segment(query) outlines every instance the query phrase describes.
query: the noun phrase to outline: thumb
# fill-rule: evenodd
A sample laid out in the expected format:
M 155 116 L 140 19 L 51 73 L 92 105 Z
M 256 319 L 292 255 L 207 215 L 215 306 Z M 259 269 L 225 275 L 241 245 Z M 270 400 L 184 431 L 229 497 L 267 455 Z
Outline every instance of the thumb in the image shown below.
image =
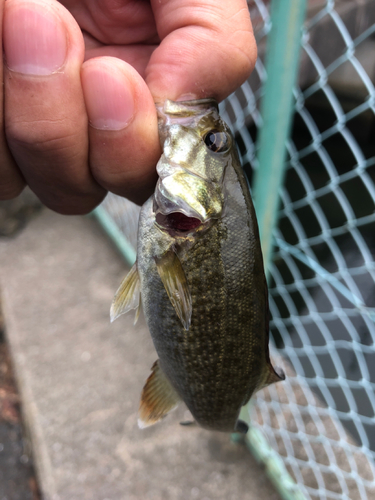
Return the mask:
M 160 46 L 153 52 L 146 71 L 146 81 L 155 100 L 162 101 L 166 98 L 175 99 L 188 94 L 195 98 L 213 97 L 220 101 L 229 95 L 247 79 L 255 65 L 257 50 L 246 0 L 174 0 L 167 1 L 151 0 L 159 36 L 161 40 Z

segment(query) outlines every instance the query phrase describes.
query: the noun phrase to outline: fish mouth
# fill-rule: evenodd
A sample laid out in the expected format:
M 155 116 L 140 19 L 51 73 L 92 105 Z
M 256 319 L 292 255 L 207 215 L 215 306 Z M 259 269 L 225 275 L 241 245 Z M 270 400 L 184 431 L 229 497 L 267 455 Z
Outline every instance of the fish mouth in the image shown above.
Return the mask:
M 154 195 L 153 202 L 153 210 L 155 218 L 155 223 L 161 230 L 166 232 L 173 237 L 187 237 L 193 233 L 201 232 L 207 229 L 212 225 L 213 221 L 220 217 L 222 210 L 222 201 L 213 184 L 202 179 L 194 175 L 179 172 L 163 179 L 159 179 Z
M 180 171 L 158 180 L 154 195 L 154 214 L 160 213 L 166 215 L 173 213 L 180 213 L 188 218 L 198 219 L 203 223 L 213 218 L 218 218 L 222 212 L 223 204 L 223 200 L 220 192 L 215 184 L 191 173 Z
M 198 229 L 203 224 L 201 220 L 197 218 L 187 216 L 180 212 L 172 212 L 168 214 L 164 214 L 160 213 L 156 213 L 155 218 L 156 224 L 162 229 L 168 232 L 170 236 L 174 237 L 179 236 L 183 236 L 188 234 Z

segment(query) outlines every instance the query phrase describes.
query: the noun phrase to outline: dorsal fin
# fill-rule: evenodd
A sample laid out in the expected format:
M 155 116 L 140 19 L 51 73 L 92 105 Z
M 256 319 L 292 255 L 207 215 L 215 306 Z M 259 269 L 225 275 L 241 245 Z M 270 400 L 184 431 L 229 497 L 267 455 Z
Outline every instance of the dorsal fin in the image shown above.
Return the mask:
M 180 319 L 185 330 L 189 330 L 192 311 L 192 300 L 185 274 L 180 261 L 178 257 L 173 250 L 168 250 L 162 257 L 155 257 L 155 261 L 159 275 L 162 281 L 171 302 L 177 314 Z
M 115 295 L 111 306 L 110 313 L 111 323 L 121 315 L 124 314 L 133 309 L 136 309 L 134 325 L 137 321 L 139 316 L 140 304 L 140 283 L 137 268 L 137 263 L 135 263 L 127 275 L 123 280 Z
M 163 418 L 171 411 L 177 407 L 181 399 L 163 372 L 159 365 L 159 360 L 157 360 L 152 367 L 152 373 L 148 378 L 142 391 L 139 409 L 139 415 L 138 424 L 140 428 L 144 428 L 153 425 Z

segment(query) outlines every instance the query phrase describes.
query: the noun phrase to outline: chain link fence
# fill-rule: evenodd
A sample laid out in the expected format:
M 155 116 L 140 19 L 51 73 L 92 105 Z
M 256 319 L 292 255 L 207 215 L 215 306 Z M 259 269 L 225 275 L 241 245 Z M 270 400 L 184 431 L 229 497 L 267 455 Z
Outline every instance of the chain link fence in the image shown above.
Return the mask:
M 287 380 L 257 393 L 248 409 L 251 425 L 249 445 L 259 459 L 266 461 L 275 449 L 285 466 L 276 482 L 284 498 L 367 500 L 375 499 L 375 262 L 375 2 L 371 0 L 310 0 L 303 30 L 299 79 L 294 92 L 295 108 L 291 139 L 287 142 L 286 176 L 284 185 L 280 189 L 281 202 L 278 227 L 274 234 L 275 248 L 269 274 L 272 350 L 275 364 L 282 365 L 287 373 Z M 246 173 L 251 181 L 253 172 L 258 168 L 257 133 L 262 124 L 260 105 L 266 73 L 264 58 L 267 35 L 271 28 L 269 6 L 263 0 L 254 0 L 249 3 L 259 49 L 259 58 L 251 78 L 221 105 L 222 115 L 234 130 Z M 130 243 L 135 246 L 138 208 L 127 201 L 109 194 L 99 211 L 109 215 Z M 255 430 L 265 436 L 271 448 L 256 442 Z M 293 486 L 292 477 L 299 487 Z

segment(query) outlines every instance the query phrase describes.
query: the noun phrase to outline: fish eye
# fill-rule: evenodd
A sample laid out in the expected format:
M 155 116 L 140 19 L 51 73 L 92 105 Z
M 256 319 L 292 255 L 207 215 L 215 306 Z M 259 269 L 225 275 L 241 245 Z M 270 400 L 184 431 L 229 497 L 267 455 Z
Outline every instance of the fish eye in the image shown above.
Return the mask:
M 218 130 L 214 129 L 206 133 L 203 139 L 207 147 L 212 151 L 218 153 L 224 152 L 228 150 L 230 145 L 227 134 Z

